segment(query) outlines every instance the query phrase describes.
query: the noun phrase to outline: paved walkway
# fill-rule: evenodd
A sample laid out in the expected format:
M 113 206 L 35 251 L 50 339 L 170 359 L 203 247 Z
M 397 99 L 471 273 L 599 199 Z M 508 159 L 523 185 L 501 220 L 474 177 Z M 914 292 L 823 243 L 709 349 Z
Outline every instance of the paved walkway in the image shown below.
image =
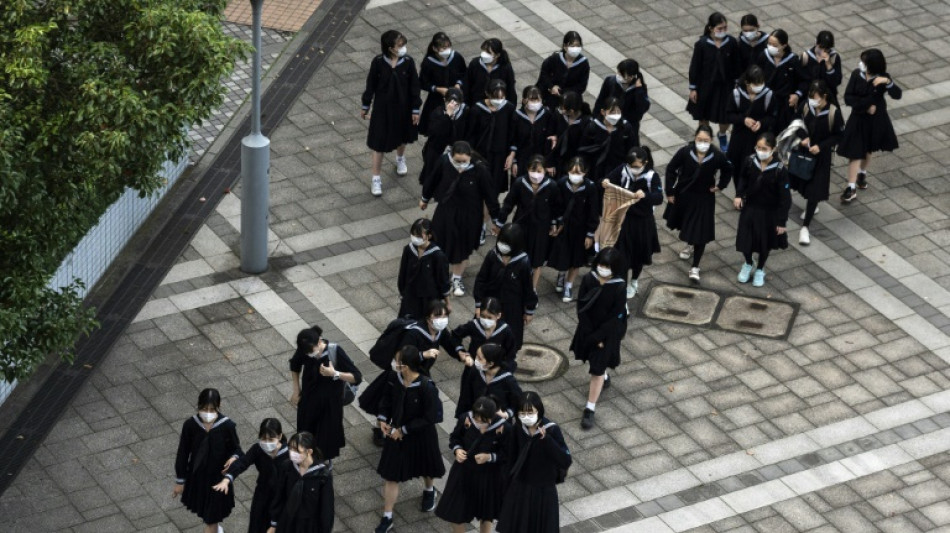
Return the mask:
M 580 408 L 586 395 L 586 367 L 574 364 L 558 379 L 530 386 L 542 394 L 551 417 L 562 425 L 576 462 L 560 491 L 563 531 L 887 531 L 928 531 L 950 526 L 950 266 L 950 180 L 947 176 L 950 92 L 946 3 L 908 0 L 899 4 L 843 2 L 822 10 L 774 5 L 759 14 L 768 27 L 783 27 L 800 50 L 820 27 L 831 27 L 848 70 L 864 47 L 881 46 L 906 97 L 891 108 L 902 141 L 900 150 L 874 159 L 871 186 L 851 205 L 823 204 L 812 229 L 813 244 L 773 254 L 765 289 L 735 283 L 738 256 L 733 247 L 736 216 L 722 196 L 717 211 L 719 240 L 704 257 L 703 286 L 719 292 L 790 301 L 800 306 L 790 335 L 784 341 L 640 318 L 633 318 L 614 386 L 598 404 L 598 427 L 586 433 L 579 429 Z M 244 444 L 252 443 L 261 417 L 276 416 L 292 429 L 287 364 L 297 330 L 315 322 L 348 350 L 371 380 L 375 373 L 364 352 L 396 311 L 394 288 L 399 259 L 419 191 L 413 176 L 399 180 L 386 162 L 383 199 L 369 196 L 365 124 L 357 115 L 366 66 L 377 49 L 380 30 L 400 27 L 417 59 L 434 31 L 447 30 L 457 50 L 472 58 L 484 37 L 499 36 L 513 58 L 519 86 L 534 80 L 542 59 L 558 46 L 565 30 L 580 30 L 593 68 L 591 93 L 623 55 L 631 54 L 645 69 L 653 107 L 641 130 L 662 163 L 689 136 L 694 124 L 684 115 L 685 74 L 692 43 L 707 16 L 683 0 L 655 3 L 617 1 L 477 0 L 428 2 L 373 0 L 272 134 L 271 217 L 273 268 L 259 277 L 238 271 L 240 186 L 221 200 L 177 263 L 0 500 L 5 527 L 14 531 L 197 531 L 198 521 L 170 497 L 173 459 L 180 426 L 200 388 L 216 386 L 224 396 L 223 412 L 237 421 Z M 369 442 L 368 423 L 358 409 L 346 408 L 347 446 L 336 464 L 337 530 L 363 532 L 373 529 L 381 506 L 378 452 Z M 544 272 L 538 317 L 526 331 L 526 341 L 547 344 L 566 353 L 575 322 L 573 308 L 554 298 L 552 272 Z M 658 283 L 685 283 L 687 265 L 675 257 L 675 237 L 661 229 L 662 251 L 640 281 L 645 292 Z M 444 531 L 445 524 L 416 510 L 419 489 L 409 482 L 396 509 L 398 531 Z M 238 507 L 225 525 L 229 531 L 244 530 L 254 476 L 249 472 L 237 484 Z M 459 367 L 443 360 L 433 371 L 447 401 L 457 396 Z M 472 300 L 455 303 L 454 325 L 471 314 Z M 410 174 L 419 170 L 419 144 L 409 150 Z M 733 30 L 743 12 L 727 12 Z M 792 214 L 793 235 L 801 202 Z

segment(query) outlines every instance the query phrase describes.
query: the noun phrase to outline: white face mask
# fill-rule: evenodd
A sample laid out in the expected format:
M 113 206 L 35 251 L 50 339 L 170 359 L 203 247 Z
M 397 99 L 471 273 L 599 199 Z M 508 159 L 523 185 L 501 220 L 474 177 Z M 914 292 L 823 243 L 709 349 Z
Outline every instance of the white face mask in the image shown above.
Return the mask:
M 858 67 L 861 73 L 865 73 L 867 72 L 866 65 L 862 62 L 864 61 L 859 61 Z
M 781 51 L 781 49 L 777 47 L 771 45 L 767 45 L 767 50 L 769 55 L 773 57 L 778 57 Z
M 494 56 L 490 53 L 485 51 L 482 51 L 480 55 L 482 61 L 486 64 L 490 64 L 494 60 Z
M 207 423 L 213 422 L 217 417 L 217 412 L 199 412 L 198 414 L 200 419 L 204 422 Z
M 596 269 L 597 275 L 602 278 L 607 279 L 612 276 L 612 271 L 609 267 L 598 266 Z
M 696 142 L 695 145 L 698 152 L 703 153 L 707 153 L 711 147 L 711 143 L 707 142 Z
M 532 112 L 537 112 L 541 110 L 542 106 L 542 102 L 529 102 L 525 105 L 526 109 Z
M 537 412 L 532 414 L 522 414 L 518 416 L 519 419 L 524 426 L 534 426 L 538 421 L 538 416 Z
M 765 85 L 750 85 L 749 87 L 748 85 L 749 92 L 755 94 L 761 93 L 764 89 Z
M 566 50 L 567 55 L 572 58 L 576 58 L 580 55 L 582 51 L 582 47 L 577 46 L 579 47 L 568 47 Z
M 577 185 L 583 182 L 584 180 L 584 175 L 582 174 L 568 174 L 568 178 L 570 182 L 571 183 Z
M 391 369 L 396 372 L 399 372 L 400 370 L 401 365 L 394 360 L 392 361 L 391 362 Z
M 397 56 L 400 57 L 404 57 L 407 53 L 407 48 L 405 45 L 403 46 L 397 50 Z
M 810 106 L 814 108 L 817 108 L 820 104 L 821 103 L 820 99 L 813 99 L 809 98 L 808 101 Z
M 772 151 L 771 150 L 763 151 L 756 149 L 756 154 L 757 158 L 761 161 L 764 161 L 768 159 L 772 155 Z
M 304 455 L 300 453 L 290 449 L 289 453 L 290 459 L 293 464 L 298 465 L 303 461 Z
M 536 184 L 541 183 L 544 177 L 544 173 L 542 172 L 529 172 L 528 174 L 530 181 Z
M 502 255 L 509 255 L 511 252 L 511 248 L 507 243 L 499 242 L 498 242 L 496 246 L 498 252 Z
M 457 170 L 461 172 L 466 170 L 470 167 L 470 162 L 462 162 L 462 163 L 452 160 L 452 164 Z
M 443 50 L 439 51 L 439 56 L 443 58 L 448 58 L 452 53 L 452 48 L 448 48 Z
M 438 331 L 443 331 L 448 325 L 449 321 L 448 317 L 440 317 L 432 319 L 432 327 Z
M 479 318 L 479 321 L 483 328 L 487 329 L 491 329 L 495 327 L 497 322 L 496 319 L 483 318 Z
M 490 99 L 490 103 L 496 108 L 500 108 L 504 106 L 506 103 L 506 99 L 502 98 L 498 99 Z
M 713 34 L 716 39 L 723 39 L 728 35 L 728 31 L 721 31 L 717 32 L 713 32 L 715 33 Z
M 612 125 L 616 125 L 620 120 L 623 116 L 620 114 L 606 114 L 605 119 L 608 123 Z
M 417 247 L 422 245 L 425 241 L 424 238 L 418 236 L 412 235 L 410 237 L 410 241 L 412 245 Z
M 485 365 L 483 365 L 480 361 L 476 360 L 475 362 L 474 360 L 474 366 L 477 370 L 481 371 L 485 371 Z
M 267 453 L 271 453 L 276 450 L 280 447 L 280 442 L 259 441 L 259 445 L 263 451 Z
M 755 39 L 758 35 L 758 31 L 743 31 L 742 34 L 746 39 L 751 41 L 751 40 Z
M 615 77 L 618 83 L 624 85 L 628 85 L 627 80 L 624 76 L 620 74 L 616 74 Z M 631 82 L 632 84 L 632 79 Z
M 480 432 L 484 432 L 487 428 L 489 423 L 475 422 L 473 424 L 475 428 L 477 428 Z
M 636 167 L 628 166 L 629 172 L 634 175 L 638 176 L 644 171 L 644 167 Z

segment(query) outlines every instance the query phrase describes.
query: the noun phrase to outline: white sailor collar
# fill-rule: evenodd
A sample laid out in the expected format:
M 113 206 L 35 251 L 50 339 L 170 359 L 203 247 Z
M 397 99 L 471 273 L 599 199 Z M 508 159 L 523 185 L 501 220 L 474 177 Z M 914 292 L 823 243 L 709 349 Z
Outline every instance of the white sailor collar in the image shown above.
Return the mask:
M 501 110 L 505 108 L 506 106 L 511 105 L 507 100 L 504 105 L 494 110 L 494 111 L 486 105 L 483 101 L 480 101 L 475 104 L 477 108 L 480 107 L 487 112 L 492 114 Z
M 563 50 L 557 53 L 562 63 L 569 68 L 572 68 L 582 63 L 587 61 L 587 57 L 583 55 L 583 53 L 573 60 L 573 62 L 571 65 L 567 65 L 565 56 L 565 52 Z
M 761 36 L 754 41 L 749 41 L 744 35 L 740 35 L 739 40 L 751 46 L 757 46 L 764 42 L 768 41 L 769 34 L 765 32 L 760 32 Z
M 714 155 L 712 151 L 712 146 L 705 156 L 702 161 L 699 161 L 697 154 L 695 150 L 695 144 L 693 148 L 689 153 L 692 159 L 700 164 L 700 165 L 704 163 L 713 159 Z
M 520 108 L 516 110 L 516 114 L 529 121 L 532 121 L 529 115 Z M 535 121 L 541 118 L 546 112 L 546 108 L 542 106 L 542 108 L 536 113 L 535 117 Z
M 783 66 L 797 56 L 791 53 L 786 53 L 786 55 L 780 60 L 778 64 L 775 64 L 774 59 L 769 53 L 767 49 L 762 52 L 768 60 L 770 65 L 777 67 Z
M 478 370 L 478 373 L 482 379 L 486 384 L 489 384 L 502 381 L 513 375 L 508 371 L 502 372 L 496 375 L 489 381 L 484 370 Z
M 493 422 L 486 428 L 485 433 L 491 430 L 496 429 L 501 426 L 506 422 L 506 419 L 500 417 L 495 421 Z M 477 422 L 474 418 L 474 415 L 472 411 L 467 412 L 467 417 L 472 424 L 477 424 Z
M 230 419 L 226 416 L 219 414 L 218 418 L 213 422 L 211 429 L 217 428 L 218 427 Z M 203 429 L 205 424 L 197 414 L 193 415 L 193 418 Z
M 406 329 L 413 329 L 417 330 L 423 334 L 426 338 L 432 342 L 436 341 L 440 338 L 442 333 L 444 330 L 439 331 L 433 336 L 428 332 L 427 328 L 421 326 L 417 323 L 409 325 Z
M 532 187 L 532 184 L 528 176 L 522 176 L 520 180 L 523 185 L 530 191 L 535 194 L 551 184 L 552 180 L 546 173 L 536 192 Z
M 491 338 L 495 336 L 508 327 L 507 323 L 503 323 L 499 324 L 496 321 L 496 326 L 491 335 L 488 335 L 485 330 L 477 319 L 473 321 L 476 328 L 483 337 L 487 339 Z
M 440 56 L 436 57 L 429 55 L 425 58 L 430 61 L 436 64 L 444 67 L 449 65 L 455 57 L 456 51 L 453 49 L 450 54 L 445 60 L 444 64 Z
M 425 257 L 440 250 L 440 248 L 435 243 L 430 243 L 430 245 L 423 253 L 421 257 Z M 408 245 L 413 254 L 418 257 L 418 248 L 414 244 L 410 243 Z
M 715 46 L 715 42 L 713 38 L 710 36 L 705 36 L 705 41 L 709 44 Z M 722 40 L 722 45 L 724 45 L 729 42 L 732 38 L 731 35 L 727 34 Z

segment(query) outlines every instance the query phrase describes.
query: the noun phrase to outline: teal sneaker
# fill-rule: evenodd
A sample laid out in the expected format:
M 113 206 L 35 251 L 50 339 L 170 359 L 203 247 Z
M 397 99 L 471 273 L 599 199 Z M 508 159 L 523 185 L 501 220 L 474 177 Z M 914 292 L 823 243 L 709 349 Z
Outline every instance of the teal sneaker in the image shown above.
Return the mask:
M 737 278 L 738 282 L 743 283 L 747 283 L 749 280 L 754 267 L 750 264 L 743 264 L 740 270 Z
M 765 272 L 762 268 L 755 271 L 753 278 L 753 287 L 760 287 L 764 286 L 765 278 Z

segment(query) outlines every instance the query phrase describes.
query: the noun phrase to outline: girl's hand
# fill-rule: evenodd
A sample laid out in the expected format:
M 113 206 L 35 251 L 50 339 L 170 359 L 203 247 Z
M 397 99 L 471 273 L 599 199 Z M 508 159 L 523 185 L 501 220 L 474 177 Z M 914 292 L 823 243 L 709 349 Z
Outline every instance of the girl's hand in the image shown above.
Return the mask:
M 515 153 L 511 151 L 505 160 L 504 169 L 504 170 L 508 171 L 507 170 L 511 169 L 514 161 Z
M 610 182 L 606 179 L 603 179 L 601 183 L 602 187 L 605 189 L 607 189 Z
M 744 120 L 744 125 L 749 129 L 754 131 L 753 128 L 755 124 L 755 120 L 751 118 L 747 117 Z
M 496 412 L 496 415 L 503 419 L 508 420 L 509 418 L 508 412 L 500 409 Z
M 463 361 L 466 367 L 471 367 L 474 365 L 474 360 L 470 355 L 466 355 Z
M 604 348 L 604 344 L 603 342 L 599 342 L 597 345 L 597 347 L 602 349 Z
M 423 356 L 426 358 L 432 359 L 436 359 L 437 358 L 439 354 L 439 350 L 434 348 L 435 349 L 430 349 L 423 352 Z
M 389 435 L 392 429 L 390 425 L 384 421 L 380 421 L 379 426 L 384 435 L 387 436 Z
M 394 429 L 390 435 L 390 436 L 393 440 L 400 441 L 402 440 L 404 436 L 401 431 L 400 429 Z
M 413 114 L 412 117 L 412 125 L 417 126 L 419 123 L 420 119 L 420 115 L 418 114 Z
M 551 149 L 555 148 L 557 144 L 557 136 L 551 136 L 547 137 L 547 139 L 551 144 Z
M 734 201 L 734 206 L 736 210 L 741 210 L 743 206 L 743 199 L 741 198 L 735 198 Z
M 876 113 L 876 106 L 874 105 L 871 105 L 868 109 L 866 114 L 873 115 Z
M 371 113 L 367 110 L 361 110 L 360 114 L 361 118 L 365 120 L 370 119 L 371 115 Z
M 476 454 L 474 458 L 477 464 L 481 465 L 486 463 L 490 461 L 491 457 L 491 455 L 486 453 L 482 453 L 480 454 Z
M 436 90 L 437 93 L 443 96 L 446 94 L 447 90 L 447 88 L 445 87 L 437 87 Z
M 276 528 L 274 527 L 269 527 L 266 532 L 267 533 L 276 533 Z
M 808 147 L 810 142 L 810 138 L 805 138 L 800 142 L 800 146 L 804 147 Z
M 499 226 L 493 223 L 491 228 L 490 231 L 491 235 L 496 236 L 500 233 L 501 229 Z
M 229 468 L 237 459 L 238 458 L 231 456 L 225 463 L 223 469 L 221 473 L 224 474 Z
M 694 89 L 695 90 L 690 90 L 689 93 L 688 97 L 689 101 L 695 104 L 697 101 L 698 95 L 696 90 Z
M 754 132 L 758 132 L 761 128 L 761 122 L 757 121 L 755 121 L 753 125 L 750 129 Z
M 228 488 L 230 483 L 227 477 L 220 482 L 212 487 L 214 491 L 221 492 L 226 495 L 228 494 Z
M 642 80 L 641 78 L 637 78 L 635 83 L 634 86 L 636 88 L 642 88 L 643 86 Z
M 668 196 L 667 199 L 668 203 L 671 204 L 675 204 L 675 196 Z
M 180 495 L 182 494 L 184 488 L 183 484 L 176 484 L 173 488 L 172 498 L 175 499 Z
M 721 189 L 718 188 L 718 186 L 714 186 L 709 189 L 710 193 L 712 193 L 714 194 L 720 191 Z
M 556 85 L 549 90 L 550 94 L 559 96 L 561 94 L 560 87 Z
M 797 94 L 793 94 L 789 96 L 789 107 L 796 107 L 799 101 L 799 97 Z
M 530 324 L 533 318 L 533 315 L 525 314 L 524 317 L 524 324 L 526 325 Z
M 786 233 L 786 228 L 784 227 L 780 227 L 780 226 L 776 228 L 777 235 L 782 235 Z
M 455 450 L 455 457 L 457 462 L 459 463 L 463 463 L 467 458 L 467 453 L 463 448 L 459 448 Z
M 319 365 L 319 372 L 322 376 L 326 377 L 330 377 L 334 375 L 335 369 L 332 364 L 333 363 L 328 361 L 325 365 Z
M 542 440 L 545 436 L 545 430 L 543 426 L 539 425 L 537 430 L 540 437 Z
M 809 152 L 812 154 L 818 154 L 820 151 L 820 147 L 817 145 L 813 146 L 812 146 L 809 148 Z
M 425 210 L 427 209 L 427 203 L 420 200 L 419 205 L 420 210 L 426 211 Z
M 585 237 L 584 245 L 585 249 L 589 249 L 593 246 L 593 242 L 594 242 L 592 237 Z

